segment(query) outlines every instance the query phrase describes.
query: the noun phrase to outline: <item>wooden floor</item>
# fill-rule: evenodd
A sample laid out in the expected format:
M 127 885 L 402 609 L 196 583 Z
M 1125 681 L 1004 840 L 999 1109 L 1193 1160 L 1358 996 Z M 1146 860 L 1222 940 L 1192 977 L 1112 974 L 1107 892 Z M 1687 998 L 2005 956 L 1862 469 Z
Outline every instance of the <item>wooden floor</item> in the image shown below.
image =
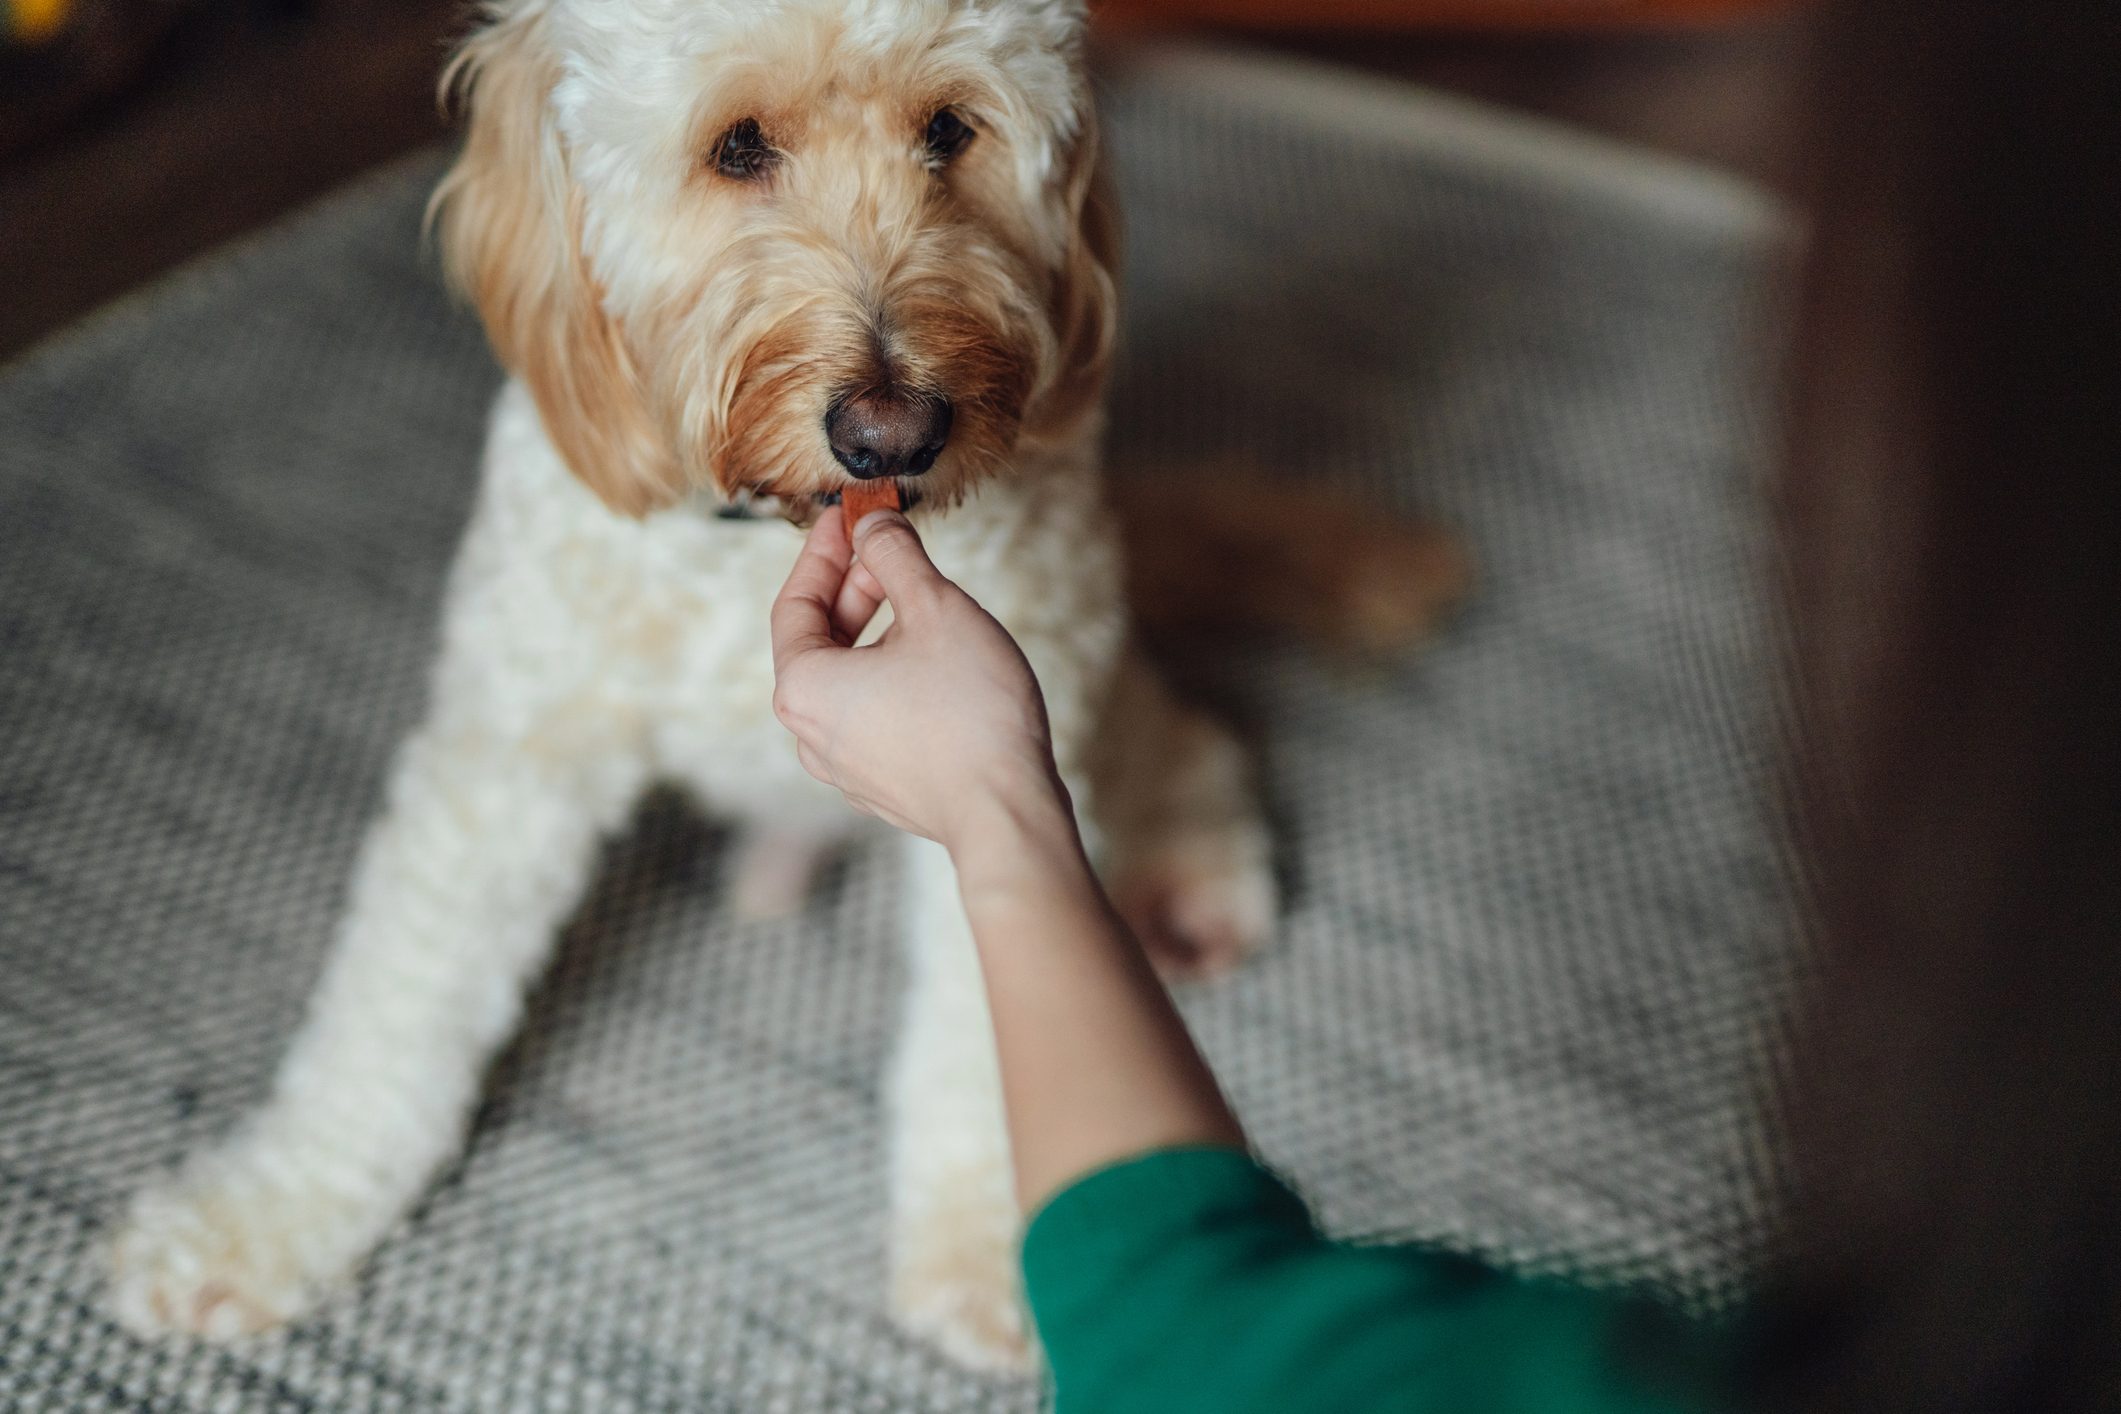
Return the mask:
M 433 80 L 461 11 L 456 0 L 380 0 L 356 21 L 326 6 L 301 19 L 246 16 L 190 26 L 166 45 L 150 81 L 0 165 L 0 356 L 4 358 L 161 272 L 300 205 L 375 164 L 447 133 L 433 101 Z M 1275 41 L 1294 51 L 1358 65 L 1577 124 L 1787 187 L 1795 169 L 1800 115 L 1789 81 L 1803 42 L 1800 25 L 1776 21 L 1690 34 L 1390 39 L 1298 36 Z

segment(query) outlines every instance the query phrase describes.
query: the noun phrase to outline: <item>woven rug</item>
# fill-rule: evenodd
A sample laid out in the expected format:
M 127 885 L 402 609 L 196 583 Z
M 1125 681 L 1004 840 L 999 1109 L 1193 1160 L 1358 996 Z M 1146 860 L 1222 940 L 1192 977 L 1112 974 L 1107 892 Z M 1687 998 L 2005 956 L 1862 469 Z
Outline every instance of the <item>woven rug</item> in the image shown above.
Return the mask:
M 439 155 L 397 168 L 99 318 L 0 375 L 0 1408 L 34 1410 L 1032 1411 L 1035 1383 L 968 1376 L 885 1317 L 880 1076 L 895 1014 L 894 874 L 886 851 L 857 855 L 793 922 L 739 924 L 724 901 L 725 839 L 661 796 L 617 842 L 518 1043 L 498 1066 L 468 1154 L 344 1296 L 298 1328 L 235 1348 L 135 1342 L 102 1314 L 97 1239 L 125 1194 L 257 1100 L 314 978 L 389 751 L 419 713 L 442 574 L 465 514 L 494 369 L 474 323 L 443 296 L 416 229 Z M 1128 212 L 1130 318 L 1113 441 L 1130 474 L 1230 457 L 1436 513 L 1462 528 L 1482 567 L 1478 597 L 1433 651 L 1356 675 L 1274 645 L 1194 650 L 1176 668 L 1260 740 L 1292 892 L 1278 949 L 1184 1006 L 1262 1147 L 1342 1234 L 1436 1239 L 1527 1267 L 1650 1284 L 1698 1307 L 1727 1303 L 1758 1264 L 1771 1172 L 1758 1115 L 1792 975 L 1782 852 L 1761 823 L 1774 749 L 1761 578 L 1764 367 L 1781 218 L 1757 194 L 1696 170 L 1409 90 L 1255 58 L 1178 49 L 1131 60 L 1107 74 L 1109 126 Z

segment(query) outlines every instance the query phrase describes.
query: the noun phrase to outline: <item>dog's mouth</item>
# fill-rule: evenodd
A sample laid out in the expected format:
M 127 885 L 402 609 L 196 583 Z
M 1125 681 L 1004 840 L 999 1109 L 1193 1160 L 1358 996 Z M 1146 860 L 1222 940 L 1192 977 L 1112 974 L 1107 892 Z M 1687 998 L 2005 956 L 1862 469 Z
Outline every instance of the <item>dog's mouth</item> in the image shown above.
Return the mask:
M 840 489 L 795 496 L 783 496 L 772 491 L 763 483 L 746 484 L 714 511 L 716 518 L 729 521 L 781 521 L 806 528 L 827 508 L 840 503 L 842 495 Z M 897 478 L 900 506 L 909 512 L 923 500 L 922 494 L 916 482 L 909 478 Z

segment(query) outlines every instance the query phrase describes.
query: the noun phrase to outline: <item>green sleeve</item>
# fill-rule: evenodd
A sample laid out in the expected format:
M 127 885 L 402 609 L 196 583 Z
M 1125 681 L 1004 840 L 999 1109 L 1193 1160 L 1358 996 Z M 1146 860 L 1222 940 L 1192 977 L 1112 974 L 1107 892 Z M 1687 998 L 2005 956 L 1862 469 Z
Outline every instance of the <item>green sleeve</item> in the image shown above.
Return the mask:
M 1052 1374 L 1055 1414 L 1311 1414 L 1373 1414 L 1696 1414 L 1709 1409 L 1722 1337 L 1637 1301 L 1499 1273 L 1474 1261 L 1424 1249 L 1348 1247 L 1323 1239 L 1293 1192 L 1240 1151 L 1202 1148 L 1157 1152 L 1093 1173 L 1052 1198 L 1029 1224 L 1023 1254 L 1027 1293 Z

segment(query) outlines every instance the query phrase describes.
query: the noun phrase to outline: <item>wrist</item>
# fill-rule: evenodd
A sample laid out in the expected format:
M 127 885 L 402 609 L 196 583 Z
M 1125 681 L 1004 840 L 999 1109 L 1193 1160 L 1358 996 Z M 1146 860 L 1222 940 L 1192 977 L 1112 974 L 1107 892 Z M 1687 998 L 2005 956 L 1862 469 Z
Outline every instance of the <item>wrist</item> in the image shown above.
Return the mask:
M 1050 769 L 1017 773 L 998 788 L 982 793 L 976 806 L 969 810 L 947 843 L 968 913 L 1061 893 L 1096 888 L 1065 787 Z

